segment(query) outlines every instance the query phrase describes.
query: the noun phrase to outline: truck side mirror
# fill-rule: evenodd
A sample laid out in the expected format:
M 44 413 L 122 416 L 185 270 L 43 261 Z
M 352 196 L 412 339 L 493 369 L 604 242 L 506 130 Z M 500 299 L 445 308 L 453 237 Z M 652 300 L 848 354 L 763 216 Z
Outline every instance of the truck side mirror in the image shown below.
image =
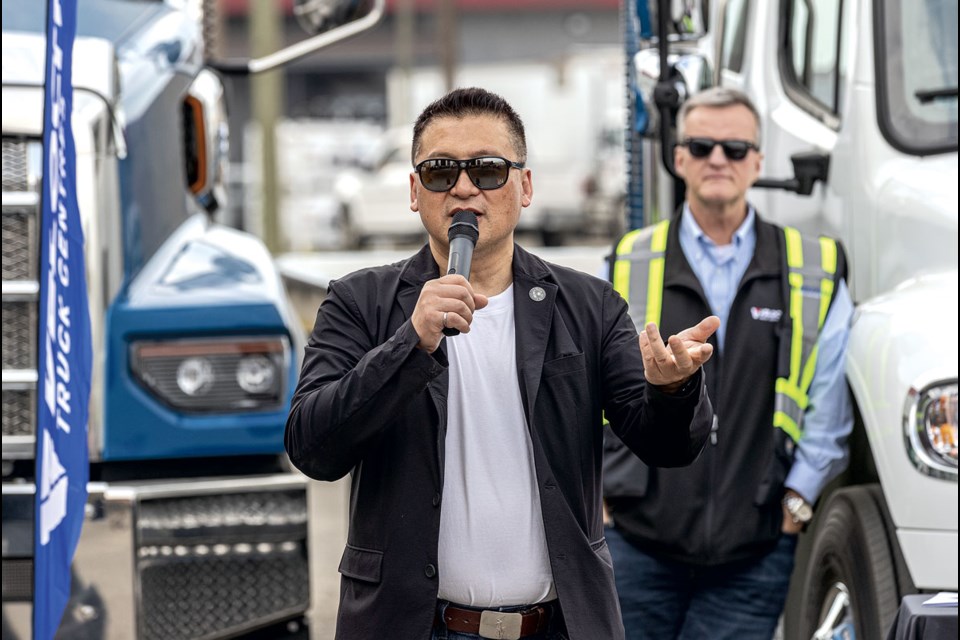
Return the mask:
M 794 169 L 794 178 L 782 180 L 761 178 L 754 183 L 753 187 L 781 189 L 794 192 L 798 194 L 807 196 L 812 194 L 814 185 L 818 180 L 826 183 L 829 173 L 830 155 L 820 152 L 805 152 L 790 156 Z
M 671 0 L 670 5 L 670 17 L 673 27 L 681 37 L 694 38 L 699 38 L 707 33 L 707 17 L 709 10 L 704 0 Z
M 368 15 L 373 7 L 371 2 L 352 0 L 294 0 L 292 11 L 298 23 L 305 32 L 312 36 L 319 34 L 360 19 Z
M 661 80 L 660 67 L 660 54 L 656 48 L 641 49 L 634 58 L 632 71 L 636 78 L 635 83 L 639 93 L 638 98 L 643 100 L 643 108 L 648 115 L 649 119 L 646 129 L 637 132 L 649 138 L 658 138 L 660 134 L 661 107 L 668 107 L 674 115 L 684 99 L 711 86 L 712 69 L 709 61 L 699 53 L 669 54 L 668 59 L 668 71 L 667 78 Z M 675 123 L 669 122 L 667 127 L 673 127 Z
M 209 60 L 207 64 L 223 74 L 247 75 L 269 71 L 304 57 L 320 49 L 366 31 L 376 25 L 385 13 L 385 0 L 295 0 L 294 12 L 300 25 L 313 36 L 265 56 L 246 60 Z
M 811 195 L 815 182 L 820 181 L 826 183 L 828 177 L 830 156 L 819 152 L 806 152 L 790 156 L 794 167 L 795 178 L 798 184 L 796 192 L 800 195 Z

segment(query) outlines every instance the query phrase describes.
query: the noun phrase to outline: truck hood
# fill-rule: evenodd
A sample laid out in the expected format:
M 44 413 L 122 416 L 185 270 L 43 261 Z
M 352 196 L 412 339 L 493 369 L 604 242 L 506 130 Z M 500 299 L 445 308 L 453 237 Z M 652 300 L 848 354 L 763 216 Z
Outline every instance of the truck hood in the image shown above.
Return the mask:
M 42 128 L 45 39 L 43 34 L 20 32 L 7 32 L 4 26 L 2 45 L 2 76 L 4 104 L 17 105 L 21 108 L 4 108 L 4 131 L 14 131 L 25 134 L 40 135 Z M 73 85 L 75 91 L 87 90 L 101 97 L 109 104 L 113 104 L 118 90 L 116 66 L 113 47 L 109 41 L 93 37 L 78 37 L 74 44 L 74 60 L 81 60 L 83 64 L 73 64 Z M 103 70 L 113 70 L 109 74 Z
M 944 381 L 956 381 L 958 373 L 958 274 L 955 262 L 953 268 L 938 274 L 929 274 L 908 279 L 895 289 L 858 306 L 852 325 L 846 360 L 847 377 L 863 418 L 878 473 L 894 523 L 901 530 L 957 532 L 957 481 L 926 474 L 913 463 L 904 420 L 911 405 L 910 389 L 921 390 Z
M 78 13 L 78 31 L 74 46 L 73 84 L 75 89 L 88 90 L 103 97 L 106 102 L 115 106 L 121 87 L 125 87 L 127 116 L 133 119 L 151 104 L 150 99 L 170 82 L 168 77 L 181 67 L 193 68 L 201 63 L 201 50 L 197 47 L 199 26 L 181 12 L 162 2 L 131 2 L 127 0 L 89 0 Z M 45 40 L 44 21 L 46 3 L 32 1 L 26 2 L 3 2 L 2 77 L 6 104 L 12 104 L 44 85 Z M 39 124 L 42 111 L 35 116 Z
M 957 153 L 922 158 L 918 157 L 900 158 L 889 162 L 879 177 L 873 228 L 875 245 L 885 247 L 884 252 L 876 252 L 874 268 L 876 291 L 889 291 L 910 276 L 956 270 L 958 259 L 958 196 L 957 191 L 958 157 Z
M 883 209 L 891 209 L 904 206 L 909 207 L 912 216 L 922 212 L 925 219 L 936 218 L 941 220 L 941 224 L 952 227 L 955 234 L 957 229 L 958 209 L 957 177 L 958 173 L 958 153 L 952 153 L 927 157 L 903 157 L 888 164 L 885 178 L 880 184 L 879 201 Z M 954 242 L 954 258 L 956 258 L 956 246 Z

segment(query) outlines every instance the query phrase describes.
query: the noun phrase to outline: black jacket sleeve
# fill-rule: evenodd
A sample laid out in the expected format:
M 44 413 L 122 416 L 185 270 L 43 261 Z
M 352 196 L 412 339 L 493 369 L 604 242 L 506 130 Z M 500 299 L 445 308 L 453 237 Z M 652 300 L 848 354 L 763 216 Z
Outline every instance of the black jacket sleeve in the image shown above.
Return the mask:
M 685 392 L 668 395 L 644 380 L 642 358 L 636 329 L 627 312 L 626 302 L 609 287 L 604 302 L 604 326 L 608 327 L 602 347 L 602 364 L 605 414 L 614 432 L 640 459 L 652 466 L 668 467 L 685 466 L 694 461 L 702 450 L 710 431 L 713 411 L 706 389 L 702 369 L 697 372 Z
M 446 368 L 443 353 L 439 350 L 432 355 L 416 348 L 419 338 L 410 321 L 405 321 L 383 344 L 377 344 L 373 330 L 367 323 L 349 287 L 332 283 L 318 313 L 315 325 L 307 345 L 298 386 L 293 398 L 285 432 L 285 448 L 293 464 L 309 477 L 322 480 L 336 480 L 347 474 L 363 456 L 365 449 L 402 409 L 415 396 Z

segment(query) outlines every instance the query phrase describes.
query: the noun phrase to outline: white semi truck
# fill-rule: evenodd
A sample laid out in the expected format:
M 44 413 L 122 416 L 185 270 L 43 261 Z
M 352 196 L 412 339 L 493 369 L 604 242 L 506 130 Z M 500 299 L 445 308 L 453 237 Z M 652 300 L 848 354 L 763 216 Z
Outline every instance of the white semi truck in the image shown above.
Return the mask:
M 904 594 L 958 589 L 957 338 L 958 258 L 957 1 L 951 0 L 719 0 L 712 2 L 626 2 L 624 13 L 631 117 L 628 126 L 629 218 L 635 227 L 671 214 L 683 193 L 670 168 L 676 111 L 684 98 L 712 84 L 739 88 L 751 96 L 760 111 L 764 175 L 748 198 L 770 220 L 842 239 L 849 257 L 849 286 L 857 306 L 846 363 L 847 380 L 857 409 L 849 469 L 819 500 L 816 518 L 803 540 L 784 623 L 786 638 L 884 638 Z M 661 40 L 650 37 L 653 31 L 670 34 Z

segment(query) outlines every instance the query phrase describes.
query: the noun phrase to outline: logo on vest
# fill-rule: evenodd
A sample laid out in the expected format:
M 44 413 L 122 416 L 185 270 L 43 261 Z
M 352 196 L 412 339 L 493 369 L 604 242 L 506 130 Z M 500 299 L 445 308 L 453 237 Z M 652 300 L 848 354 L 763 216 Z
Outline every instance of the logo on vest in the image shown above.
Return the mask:
M 753 319 L 766 322 L 778 322 L 782 316 L 782 310 L 759 307 L 751 307 L 750 311 Z

